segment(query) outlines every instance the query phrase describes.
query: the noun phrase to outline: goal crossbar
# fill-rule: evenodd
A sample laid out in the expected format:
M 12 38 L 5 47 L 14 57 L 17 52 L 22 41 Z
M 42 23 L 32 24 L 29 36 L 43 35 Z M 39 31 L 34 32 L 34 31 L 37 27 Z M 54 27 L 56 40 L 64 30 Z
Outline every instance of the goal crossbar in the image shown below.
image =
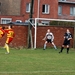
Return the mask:
M 75 20 L 71 20 L 61 19 L 55 19 L 43 18 L 35 18 L 35 20 L 45 20 L 56 21 L 62 21 L 71 22 L 75 22 Z

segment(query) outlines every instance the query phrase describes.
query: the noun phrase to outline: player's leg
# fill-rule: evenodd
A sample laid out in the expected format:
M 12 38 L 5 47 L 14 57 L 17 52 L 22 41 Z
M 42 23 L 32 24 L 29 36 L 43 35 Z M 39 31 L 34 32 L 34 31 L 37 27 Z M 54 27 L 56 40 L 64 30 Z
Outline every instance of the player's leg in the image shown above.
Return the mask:
M 6 42 L 4 46 L 3 48 L 6 48 Z
M 70 41 L 69 39 L 67 42 L 67 53 L 69 53 Z
M 8 54 L 9 52 L 9 47 L 7 43 L 6 42 L 4 47 L 7 51 Z
M 7 53 L 5 54 L 9 54 L 9 46 L 6 42 L 4 48 L 6 49 Z
M 9 38 L 6 39 L 6 44 L 5 42 L 4 48 L 7 48 L 7 44 L 9 40 Z
M 57 48 L 56 46 L 53 41 L 52 44 L 53 45 L 56 50 Z
M 8 45 L 10 41 L 10 38 L 7 38 L 5 45 L 5 46 L 7 53 L 11 52 L 9 50 L 9 45 Z
M 9 43 L 14 39 L 12 38 L 7 38 L 5 45 L 6 51 L 7 49 L 7 53 L 8 55 L 10 51 L 9 48 Z
M 69 52 L 69 45 L 67 45 L 67 55 Z
M 44 46 L 43 50 L 44 49 L 45 51 L 46 47 L 47 41 L 45 41 Z
M 64 46 L 63 44 L 59 53 L 61 53 L 63 51 L 64 47 Z
M 64 40 L 64 42 L 62 46 L 61 45 L 61 49 L 59 53 L 61 53 L 63 50 L 65 45 L 66 47 L 67 43 L 67 40 Z

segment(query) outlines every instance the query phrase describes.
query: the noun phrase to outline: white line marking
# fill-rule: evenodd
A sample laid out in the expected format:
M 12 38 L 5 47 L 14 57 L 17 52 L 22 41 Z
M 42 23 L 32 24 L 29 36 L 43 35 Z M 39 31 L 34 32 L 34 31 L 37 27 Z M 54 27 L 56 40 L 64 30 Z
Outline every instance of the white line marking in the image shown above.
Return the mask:
M 61 73 L 59 72 L 66 73 L 75 73 L 75 71 L 74 70 L 68 71 L 70 70 L 65 70 L 63 71 L 31 71 L 19 72 L 0 72 L 1 73 L 5 73 L 3 74 L 8 73 L 12 74 L 17 73 L 15 74 L 20 73 L 48 73 L 46 72 L 53 73 Z

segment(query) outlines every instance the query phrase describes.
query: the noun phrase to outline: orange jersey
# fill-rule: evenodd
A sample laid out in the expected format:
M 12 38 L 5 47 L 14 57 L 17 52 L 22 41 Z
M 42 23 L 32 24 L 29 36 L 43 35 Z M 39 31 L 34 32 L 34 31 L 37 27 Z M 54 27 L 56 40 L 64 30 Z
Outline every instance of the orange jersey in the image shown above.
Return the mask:
M 7 38 L 13 38 L 15 35 L 13 30 L 11 29 L 6 29 L 5 31 L 7 34 Z
M 7 38 L 6 40 L 6 44 L 10 44 L 10 42 L 14 39 L 12 38 Z
M 4 36 L 5 32 L 1 27 L 0 30 L 0 38 Z

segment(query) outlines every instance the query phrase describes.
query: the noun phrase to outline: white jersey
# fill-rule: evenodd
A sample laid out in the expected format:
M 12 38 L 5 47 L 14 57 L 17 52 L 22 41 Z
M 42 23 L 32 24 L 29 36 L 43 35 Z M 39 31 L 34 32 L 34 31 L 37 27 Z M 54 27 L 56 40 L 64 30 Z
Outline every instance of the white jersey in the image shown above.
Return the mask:
M 49 32 L 51 33 L 46 33 L 46 36 L 44 36 L 48 39 L 51 39 L 53 41 L 54 40 L 54 36 L 53 33 Z

